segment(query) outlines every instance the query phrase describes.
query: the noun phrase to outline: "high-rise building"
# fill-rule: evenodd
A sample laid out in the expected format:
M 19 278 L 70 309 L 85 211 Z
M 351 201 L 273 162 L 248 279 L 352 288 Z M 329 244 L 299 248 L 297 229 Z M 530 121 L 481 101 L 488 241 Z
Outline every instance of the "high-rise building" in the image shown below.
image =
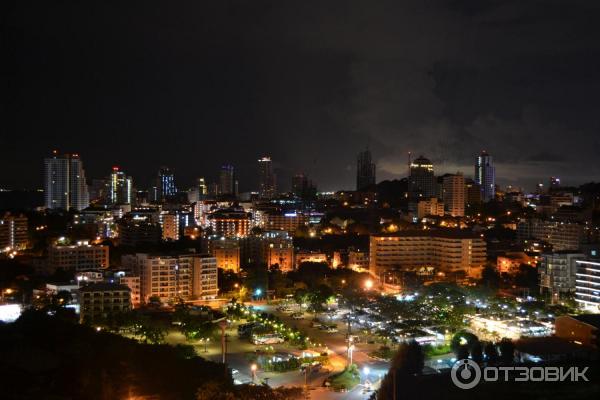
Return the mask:
M 231 196 L 236 194 L 236 184 L 234 171 L 234 167 L 231 165 L 222 165 L 219 176 L 219 194 L 226 196 Z
M 447 211 L 454 217 L 463 217 L 465 213 L 465 194 L 466 190 L 465 186 L 465 182 L 463 174 L 459 172 L 460 173 L 446 175 L 443 179 L 443 191 L 442 196 Z
M 109 193 L 108 199 L 110 204 L 132 204 L 133 200 L 133 181 L 130 176 L 126 176 L 124 172 L 118 168 L 120 167 L 114 166 L 110 176 Z
M 180 236 L 180 217 L 178 213 L 174 212 L 164 212 L 160 214 L 160 218 L 162 229 L 162 239 L 166 241 L 175 241 L 179 240 Z
M 26 248 L 28 243 L 28 218 L 24 215 L 13 215 L 7 212 L 2 216 L 0 216 L 0 252 Z
M 479 184 L 470 179 L 465 179 L 466 197 L 466 203 L 471 206 L 476 205 L 481 203 L 481 188 Z
M 477 161 L 475 165 L 475 182 L 480 185 L 481 193 L 481 197 L 484 202 L 487 202 L 495 198 L 495 169 L 492 156 L 485 151 L 481 151 L 483 152 L 477 157 Z
M 360 152 L 357 157 L 357 171 L 356 190 L 361 191 L 367 189 L 371 186 L 376 184 L 376 167 L 372 160 L 371 153 L 367 148 L 367 150 Z
M 576 262 L 577 266 L 576 275 L 576 283 L 575 300 L 583 309 L 597 313 L 600 312 L 600 262 L 594 261 L 588 261 L 578 260 Z
M 566 293 L 575 291 L 576 285 L 576 274 L 577 266 L 576 261 L 585 259 L 585 255 L 581 253 L 575 253 L 567 251 L 542 254 L 540 264 L 538 268 L 538 272 L 540 280 L 539 284 L 541 293 L 546 291 L 550 292 L 553 296 L 557 296 L 561 293 Z
M 301 173 L 292 176 L 292 193 L 298 197 L 306 200 L 310 200 L 316 198 L 316 194 L 317 190 L 313 182 L 309 180 L 307 176 Z
M 197 179 L 197 184 L 199 196 L 200 199 L 203 199 L 208 193 L 208 187 L 205 181 L 205 177 L 201 177 Z
M 175 184 L 174 178 L 174 174 L 166 167 L 162 167 L 158 173 L 156 189 L 156 198 L 158 202 L 163 202 L 167 199 L 171 197 L 176 195 L 177 191 Z
M 234 210 L 227 210 L 223 209 L 214 212 L 208 216 L 208 221 L 214 235 L 228 237 L 244 237 L 249 234 L 250 230 L 251 215 L 247 212 Z
M 410 173 L 408 185 L 409 200 L 415 202 L 421 199 L 426 199 L 436 197 L 437 190 L 436 179 L 434 175 L 434 170 L 432 162 L 428 159 L 422 156 L 411 162 L 409 171 Z
M 276 178 L 272 166 L 272 162 L 270 157 L 263 157 L 258 160 L 259 166 L 259 194 L 261 198 L 268 199 L 275 197 L 276 193 Z
M 45 207 L 49 209 L 77 210 L 81 210 L 89 206 L 89 200 L 88 189 L 82 162 L 77 154 L 65 154 L 61 155 L 55 150 L 52 156 L 44 159 L 45 201 Z

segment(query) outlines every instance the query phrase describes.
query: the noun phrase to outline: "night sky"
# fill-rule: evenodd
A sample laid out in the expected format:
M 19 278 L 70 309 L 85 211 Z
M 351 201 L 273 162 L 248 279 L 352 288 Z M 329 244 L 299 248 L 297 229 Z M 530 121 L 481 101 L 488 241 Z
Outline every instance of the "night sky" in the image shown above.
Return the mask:
M 185 2 L 121 1 L 16 1 L 1 4 L 2 96 L 0 186 L 15 188 L 42 186 L 42 160 L 53 148 L 81 153 L 89 180 L 107 175 L 112 165 L 120 165 L 133 176 L 138 187 L 146 187 L 161 165 L 173 167 L 179 188 L 187 188 L 198 175 L 214 181 L 221 163 L 232 163 L 237 169 L 241 190 L 257 189 L 257 158 L 268 153 L 274 159 L 282 189 L 288 189 L 290 175 L 303 171 L 314 179 L 321 191 L 354 187 L 356 153 L 369 145 L 378 167 L 378 180 L 405 176 L 407 150 L 433 159 L 437 173 L 461 171 L 472 176 L 475 156 L 484 148 L 496 158 L 498 181 L 527 186 L 556 174 L 571 184 L 600 179 L 600 3 L 596 1 L 487 1 L 483 0 L 441 1 L 189 1 Z

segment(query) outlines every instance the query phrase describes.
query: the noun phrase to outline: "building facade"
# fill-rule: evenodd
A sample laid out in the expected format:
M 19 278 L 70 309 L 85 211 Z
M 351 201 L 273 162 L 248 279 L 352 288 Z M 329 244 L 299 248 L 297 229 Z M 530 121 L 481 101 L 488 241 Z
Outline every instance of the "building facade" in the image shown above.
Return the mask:
M 134 265 L 129 265 L 140 278 L 140 299 L 142 303 L 147 303 L 152 296 L 158 298 L 163 302 L 175 301 L 179 299 L 206 299 L 216 297 L 218 292 L 217 263 L 215 258 L 207 255 L 197 254 L 159 254 L 137 253 L 135 257 L 127 259 Z
M 465 206 L 466 200 L 465 196 L 466 192 L 465 181 L 464 177 L 462 173 L 457 173 L 444 176 L 443 181 L 443 191 L 442 196 L 446 209 L 451 216 L 456 217 L 463 217 L 465 214 Z
M 78 154 L 67 154 L 59 155 L 57 151 L 54 151 L 52 157 L 44 158 L 44 188 L 45 206 L 47 209 L 76 210 L 81 210 L 89 206 L 89 194 L 82 162 Z
M 212 230 L 212 234 L 225 237 L 245 237 L 250 233 L 251 225 L 251 215 L 247 212 L 235 210 L 218 210 L 209 215 L 207 218 L 209 225 Z
M 272 162 L 270 157 L 263 157 L 258 160 L 259 166 L 259 196 L 264 199 L 270 199 L 276 197 L 276 177 L 273 171 Z
M 396 234 L 374 235 L 370 236 L 370 271 L 374 276 L 379 276 L 389 270 L 397 269 L 402 270 L 413 270 L 423 267 L 432 267 L 441 272 L 453 272 L 464 271 L 467 276 L 478 276 L 486 261 L 486 244 L 482 237 L 473 233 L 454 230 L 435 230 L 431 231 L 404 231 Z
M 527 219 L 519 222 L 517 226 L 517 236 L 519 240 L 537 239 L 548 243 L 552 246 L 554 251 L 577 250 L 580 248 L 584 238 L 584 228 L 581 224 L 538 219 Z
M 437 185 L 432 162 L 428 159 L 422 156 L 420 156 L 410 164 L 409 172 L 408 191 L 409 201 L 416 203 L 420 200 L 424 200 L 437 196 Z
M 131 310 L 131 300 L 129 287 L 120 284 L 104 283 L 92 283 L 79 289 L 80 313 L 80 322 L 91 322 L 107 318 L 111 315 L 113 315 Z
M 49 266 L 53 269 L 59 268 L 76 271 L 85 270 L 98 270 L 108 268 L 109 264 L 109 247 L 104 245 L 91 245 L 86 241 L 80 241 L 73 245 L 67 245 L 57 244 L 49 247 L 48 256 L 48 260 Z
M 596 313 L 600 312 L 600 262 L 596 261 L 591 261 L 577 260 L 575 300 L 583 309 Z
M 371 153 L 367 148 L 367 150 L 360 152 L 357 157 L 357 166 L 356 191 L 362 191 L 376 184 L 376 165 L 372 161 Z
M 585 255 L 581 253 L 575 253 L 565 251 L 561 252 L 547 253 L 541 255 L 538 271 L 540 281 L 539 286 L 542 293 L 546 291 L 550 293 L 554 296 L 558 296 L 561 293 L 565 293 L 574 292 L 576 288 L 576 281 L 577 265 L 576 261 L 585 259 Z
M 217 267 L 226 270 L 234 272 L 236 274 L 240 272 L 240 244 L 238 239 L 218 238 L 214 240 L 210 240 L 209 246 L 211 250 L 211 254 L 215 257 L 217 263 Z
M 477 158 L 475 166 L 475 182 L 480 186 L 481 194 L 481 199 L 485 202 L 495 199 L 495 168 L 492 156 L 485 151 L 483 151 Z
M 8 212 L 0 217 L 0 252 L 25 249 L 28 244 L 28 220 L 26 216 L 22 215 L 14 215 Z
M 444 216 L 445 214 L 444 207 L 444 203 L 439 201 L 436 197 L 425 200 L 419 200 L 417 207 L 417 215 L 419 219 L 424 218 L 428 216 Z

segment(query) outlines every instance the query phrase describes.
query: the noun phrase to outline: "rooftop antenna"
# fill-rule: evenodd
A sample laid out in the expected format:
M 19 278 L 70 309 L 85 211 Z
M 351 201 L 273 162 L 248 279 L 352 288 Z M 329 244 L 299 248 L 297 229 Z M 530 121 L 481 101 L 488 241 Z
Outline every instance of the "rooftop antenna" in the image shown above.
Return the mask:
M 408 176 L 410 176 L 411 157 L 412 154 L 411 151 L 408 151 L 408 165 L 407 163 L 408 171 Z

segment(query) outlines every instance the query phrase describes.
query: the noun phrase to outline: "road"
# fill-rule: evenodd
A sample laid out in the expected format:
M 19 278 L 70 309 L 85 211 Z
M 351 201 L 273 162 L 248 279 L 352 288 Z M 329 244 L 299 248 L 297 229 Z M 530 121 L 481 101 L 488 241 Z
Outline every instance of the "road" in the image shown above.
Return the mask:
M 389 368 L 389 363 L 370 358 L 367 353 L 378 346 L 360 343 L 356 344 L 352 356 L 352 362 L 358 365 L 361 372 L 361 384 L 350 391 L 345 393 L 336 393 L 322 386 L 325 380 L 332 372 L 341 371 L 349 362 L 347 346 L 345 339 L 346 328 L 344 323 L 337 321 L 339 333 L 331 333 L 310 327 L 310 318 L 295 320 L 289 315 L 277 311 L 273 305 L 259 304 L 251 304 L 257 309 L 263 312 L 274 314 L 290 327 L 296 327 L 307 334 L 312 341 L 323 345 L 315 349 L 320 351 L 327 349 L 330 353 L 330 365 L 320 371 L 306 374 L 296 371 L 281 373 L 271 373 L 258 370 L 254 378 L 254 382 L 266 382 L 273 387 L 285 386 L 290 387 L 304 386 L 306 381 L 311 399 L 349 399 L 356 400 L 369 398 L 372 392 L 365 391 L 365 382 L 369 382 L 371 387 L 376 387 Z M 226 330 L 227 337 L 227 346 L 226 361 L 231 368 L 239 371 L 232 377 L 242 383 L 247 383 L 253 380 L 251 365 L 249 358 L 259 346 L 254 345 L 246 339 L 239 339 L 237 335 L 237 328 L 235 325 Z M 189 343 L 181 333 L 172 331 L 166 336 L 166 342 L 170 344 L 192 344 L 200 356 L 216 362 L 222 362 L 221 342 L 213 341 L 206 345 L 200 342 Z M 300 353 L 297 348 L 284 344 L 274 346 L 275 352 L 288 353 Z

